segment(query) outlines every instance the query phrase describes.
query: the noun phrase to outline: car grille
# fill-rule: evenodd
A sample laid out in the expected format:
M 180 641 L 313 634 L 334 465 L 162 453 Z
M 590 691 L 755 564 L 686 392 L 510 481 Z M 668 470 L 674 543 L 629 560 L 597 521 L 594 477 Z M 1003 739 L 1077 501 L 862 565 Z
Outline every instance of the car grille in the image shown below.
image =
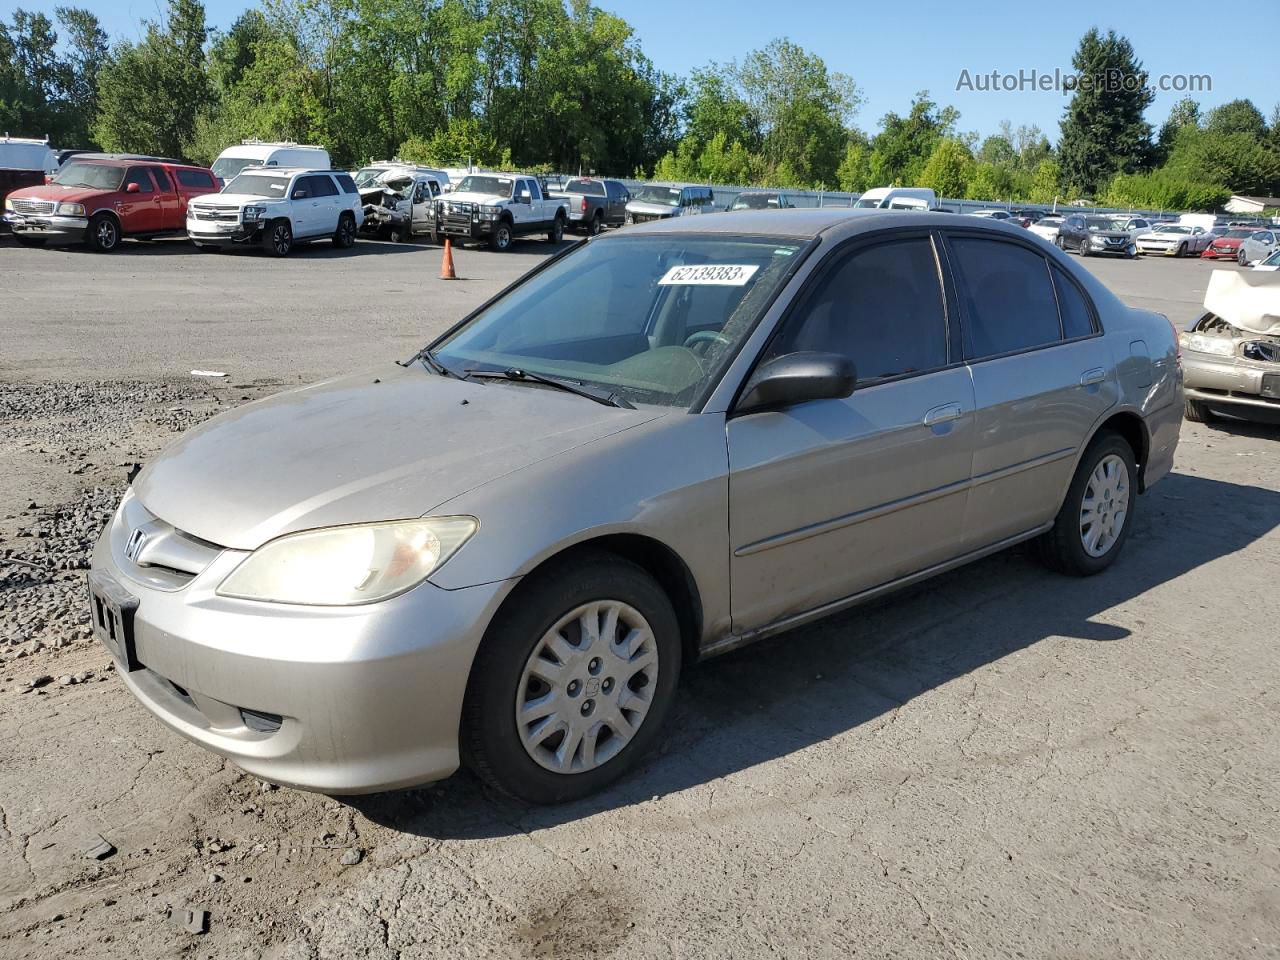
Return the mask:
M 56 204 L 52 201 L 45 201 L 20 198 L 15 198 L 11 200 L 13 211 L 23 214 L 52 214 Z
M 633 222 L 638 224 L 648 222 L 664 219 L 662 216 L 654 214 L 633 214 Z
M 116 541 L 123 556 L 116 558 L 133 577 L 160 589 L 177 589 L 184 586 L 207 568 L 222 551 L 221 547 L 187 534 L 150 513 L 136 497 L 130 497 L 117 520 L 120 526 Z
M 1121 246 L 1126 245 L 1128 241 L 1127 238 L 1111 237 L 1104 238 L 1106 245 L 1111 246 Z
M 191 205 L 188 209 L 193 219 L 204 221 L 229 222 L 235 223 L 239 221 L 239 208 L 234 206 L 199 206 Z

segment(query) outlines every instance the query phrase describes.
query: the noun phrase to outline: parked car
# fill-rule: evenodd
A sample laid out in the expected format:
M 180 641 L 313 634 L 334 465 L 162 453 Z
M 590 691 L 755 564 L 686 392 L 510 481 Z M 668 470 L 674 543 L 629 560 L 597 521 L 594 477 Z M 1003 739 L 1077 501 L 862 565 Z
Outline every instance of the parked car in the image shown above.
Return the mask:
M 330 157 L 325 147 L 288 142 L 268 142 L 250 139 L 223 150 L 212 165 L 212 170 L 217 178 L 220 188 L 246 168 L 254 166 L 279 167 L 304 167 L 314 169 L 329 170 L 331 166 Z
M 584 177 L 574 177 L 567 180 L 562 189 L 550 193 L 553 198 L 566 200 L 568 205 L 568 224 L 571 229 L 591 235 L 599 234 L 606 226 L 622 226 L 625 220 L 626 207 L 631 198 L 630 190 L 619 180 Z
M 1210 234 L 1201 227 L 1168 222 L 1159 224 L 1150 231 L 1140 234 L 1135 241 L 1140 253 L 1180 257 L 1189 256 L 1199 256 L 1212 240 Z
M 123 237 L 150 238 L 182 235 L 189 200 L 217 187 L 211 170 L 162 158 L 128 154 L 81 154 L 70 159 L 49 183 L 13 192 L 5 201 L 5 219 L 20 244 L 33 246 L 87 242 L 97 252 L 116 251 Z
M 0 203 L 11 193 L 16 190 L 45 183 L 47 174 L 55 172 L 57 167 L 56 154 L 50 147 L 47 139 L 41 140 L 5 136 L 0 138 Z
M 525 801 L 560 802 L 596 791 L 634 765 L 655 742 L 678 694 L 682 664 L 776 634 L 1025 540 L 1057 571 L 1098 574 L 1122 553 L 1141 493 L 1170 471 L 1184 405 L 1174 328 L 1162 316 L 1126 306 L 1085 269 L 1018 230 L 953 216 L 798 210 L 728 213 L 645 225 L 578 245 L 519 280 L 406 361 L 260 400 L 200 424 L 140 471 L 94 550 L 90 580 L 94 626 L 128 691 L 167 725 L 260 778 L 326 793 L 367 793 L 449 776 L 464 758 L 481 777 Z
M 1180 337 L 1185 383 L 1185 418 L 1195 422 L 1209 422 L 1215 418 L 1215 409 L 1246 417 L 1262 411 L 1280 415 L 1280 303 L 1280 273 L 1253 270 L 1245 272 L 1213 270 L 1204 300 L 1205 312 Z
M 363 190 L 377 182 L 384 181 L 390 177 L 399 177 L 407 173 L 436 180 L 442 192 L 447 192 L 452 181 L 448 172 L 440 169 L 422 166 L 395 160 L 389 161 L 374 161 L 351 174 L 358 189 Z
M 360 195 L 364 218 L 361 227 L 362 232 L 395 242 L 409 242 L 416 236 L 428 236 L 433 243 L 437 239 L 435 209 L 436 200 L 443 194 L 443 187 L 437 176 L 437 172 L 408 167 L 387 167 L 375 178 L 355 181 Z
M 773 191 L 743 191 L 728 206 L 727 211 L 770 209 L 786 209 L 793 208 L 794 204 L 786 194 Z
M 347 172 L 322 169 L 254 166 L 242 169 L 220 193 L 194 197 L 189 205 L 186 223 L 187 234 L 200 250 L 214 251 L 235 246 L 258 245 L 271 255 L 284 258 L 298 242 L 328 239 L 339 249 L 353 246 L 363 219 L 363 209 L 353 180 Z
M 1201 255 L 1205 259 L 1226 259 L 1239 260 L 1241 243 L 1251 236 L 1255 231 L 1251 229 L 1235 228 L 1229 228 L 1215 237 Z
M 853 206 L 862 209 L 877 209 L 906 208 L 933 209 L 938 203 L 936 192 L 928 188 L 907 188 L 889 186 L 869 189 L 860 195 Z M 896 202 L 905 200 L 915 201 L 913 203 L 900 205 Z
M 1132 259 L 1139 254 L 1132 232 L 1132 221 L 1125 218 L 1071 214 L 1060 225 L 1055 242 L 1060 249 L 1077 251 L 1082 256 L 1106 254 L 1120 255 Z
M 458 183 L 453 193 L 436 201 L 436 234 L 461 240 L 485 241 L 495 251 L 508 251 L 516 237 L 542 233 L 550 243 L 560 243 L 568 218 L 568 201 L 547 196 L 537 177 L 517 173 L 469 174 Z
M 714 192 L 710 187 L 691 185 L 667 184 L 647 184 L 638 189 L 626 206 L 624 222 L 628 225 L 673 218 L 714 212 Z
M 1265 271 L 1275 271 L 1280 270 L 1280 248 L 1253 267 L 1254 270 Z
M 1277 249 L 1277 243 L 1280 233 L 1272 229 L 1263 229 L 1252 233 L 1241 241 L 1237 255 L 1237 262 L 1243 266 L 1259 263 Z M 1280 312 L 1280 304 L 1277 304 L 1278 312 Z
M 1013 219 L 1013 215 L 1008 211 L 1000 209 L 982 209 L 975 211 L 970 211 L 965 215 L 1000 221 L 1005 221 Z
M 1030 225 L 1028 229 L 1051 243 L 1056 243 L 1058 232 L 1065 217 L 1058 215 L 1046 215 Z

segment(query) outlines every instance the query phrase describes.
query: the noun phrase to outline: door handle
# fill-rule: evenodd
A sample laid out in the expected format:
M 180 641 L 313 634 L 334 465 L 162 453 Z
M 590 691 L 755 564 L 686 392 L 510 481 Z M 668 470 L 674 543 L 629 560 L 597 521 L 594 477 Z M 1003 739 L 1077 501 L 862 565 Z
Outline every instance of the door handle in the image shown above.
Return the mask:
M 1104 368 L 1092 368 L 1082 373 L 1079 381 L 1080 385 L 1091 385 L 1103 382 L 1106 378 L 1106 374 Z
M 962 410 L 959 403 L 948 403 L 931 408 L 923 415 L 923 423 L 927 426 L 933 426 L 959 419 L 962 415 Z

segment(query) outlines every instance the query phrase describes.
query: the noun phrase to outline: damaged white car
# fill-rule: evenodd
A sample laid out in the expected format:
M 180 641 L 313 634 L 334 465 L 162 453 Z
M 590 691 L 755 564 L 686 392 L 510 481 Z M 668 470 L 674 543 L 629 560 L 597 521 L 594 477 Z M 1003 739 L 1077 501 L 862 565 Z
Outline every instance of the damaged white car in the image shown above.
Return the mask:
M 396 242 L 408 242 L 418 236 L 428 236 L 433 243 L 436 239 L 434 202 L 443 193 L 443 183 L 434 171 L 424 171 L 411 168 L 389 168 L 376 177 L 357 181 L 364 213 L 363 231 L 369 234 Z
M 1242 418 L 1266 409 L 1280 416 L 1280 273 L 1214 270 L 1203 302 L 1207 312 L 1180 334 L 1185 381 L 1185 419 L 1196 422 L 1209 422 L 1215 418 L 1215 408 Z

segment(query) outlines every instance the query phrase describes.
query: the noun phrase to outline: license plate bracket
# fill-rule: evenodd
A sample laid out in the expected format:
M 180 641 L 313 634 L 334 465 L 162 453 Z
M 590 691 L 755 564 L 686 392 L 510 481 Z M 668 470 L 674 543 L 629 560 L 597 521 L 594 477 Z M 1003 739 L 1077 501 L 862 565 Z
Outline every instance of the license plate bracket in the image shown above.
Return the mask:
M 91 572 L 88 577 L 90 612 L 93 632 L 112 654 L 121 668 L 128 672 L 142 668 L 136 657 L 134 635 L 134 617 L 139 601 L 112 578 L 101 572 Z

